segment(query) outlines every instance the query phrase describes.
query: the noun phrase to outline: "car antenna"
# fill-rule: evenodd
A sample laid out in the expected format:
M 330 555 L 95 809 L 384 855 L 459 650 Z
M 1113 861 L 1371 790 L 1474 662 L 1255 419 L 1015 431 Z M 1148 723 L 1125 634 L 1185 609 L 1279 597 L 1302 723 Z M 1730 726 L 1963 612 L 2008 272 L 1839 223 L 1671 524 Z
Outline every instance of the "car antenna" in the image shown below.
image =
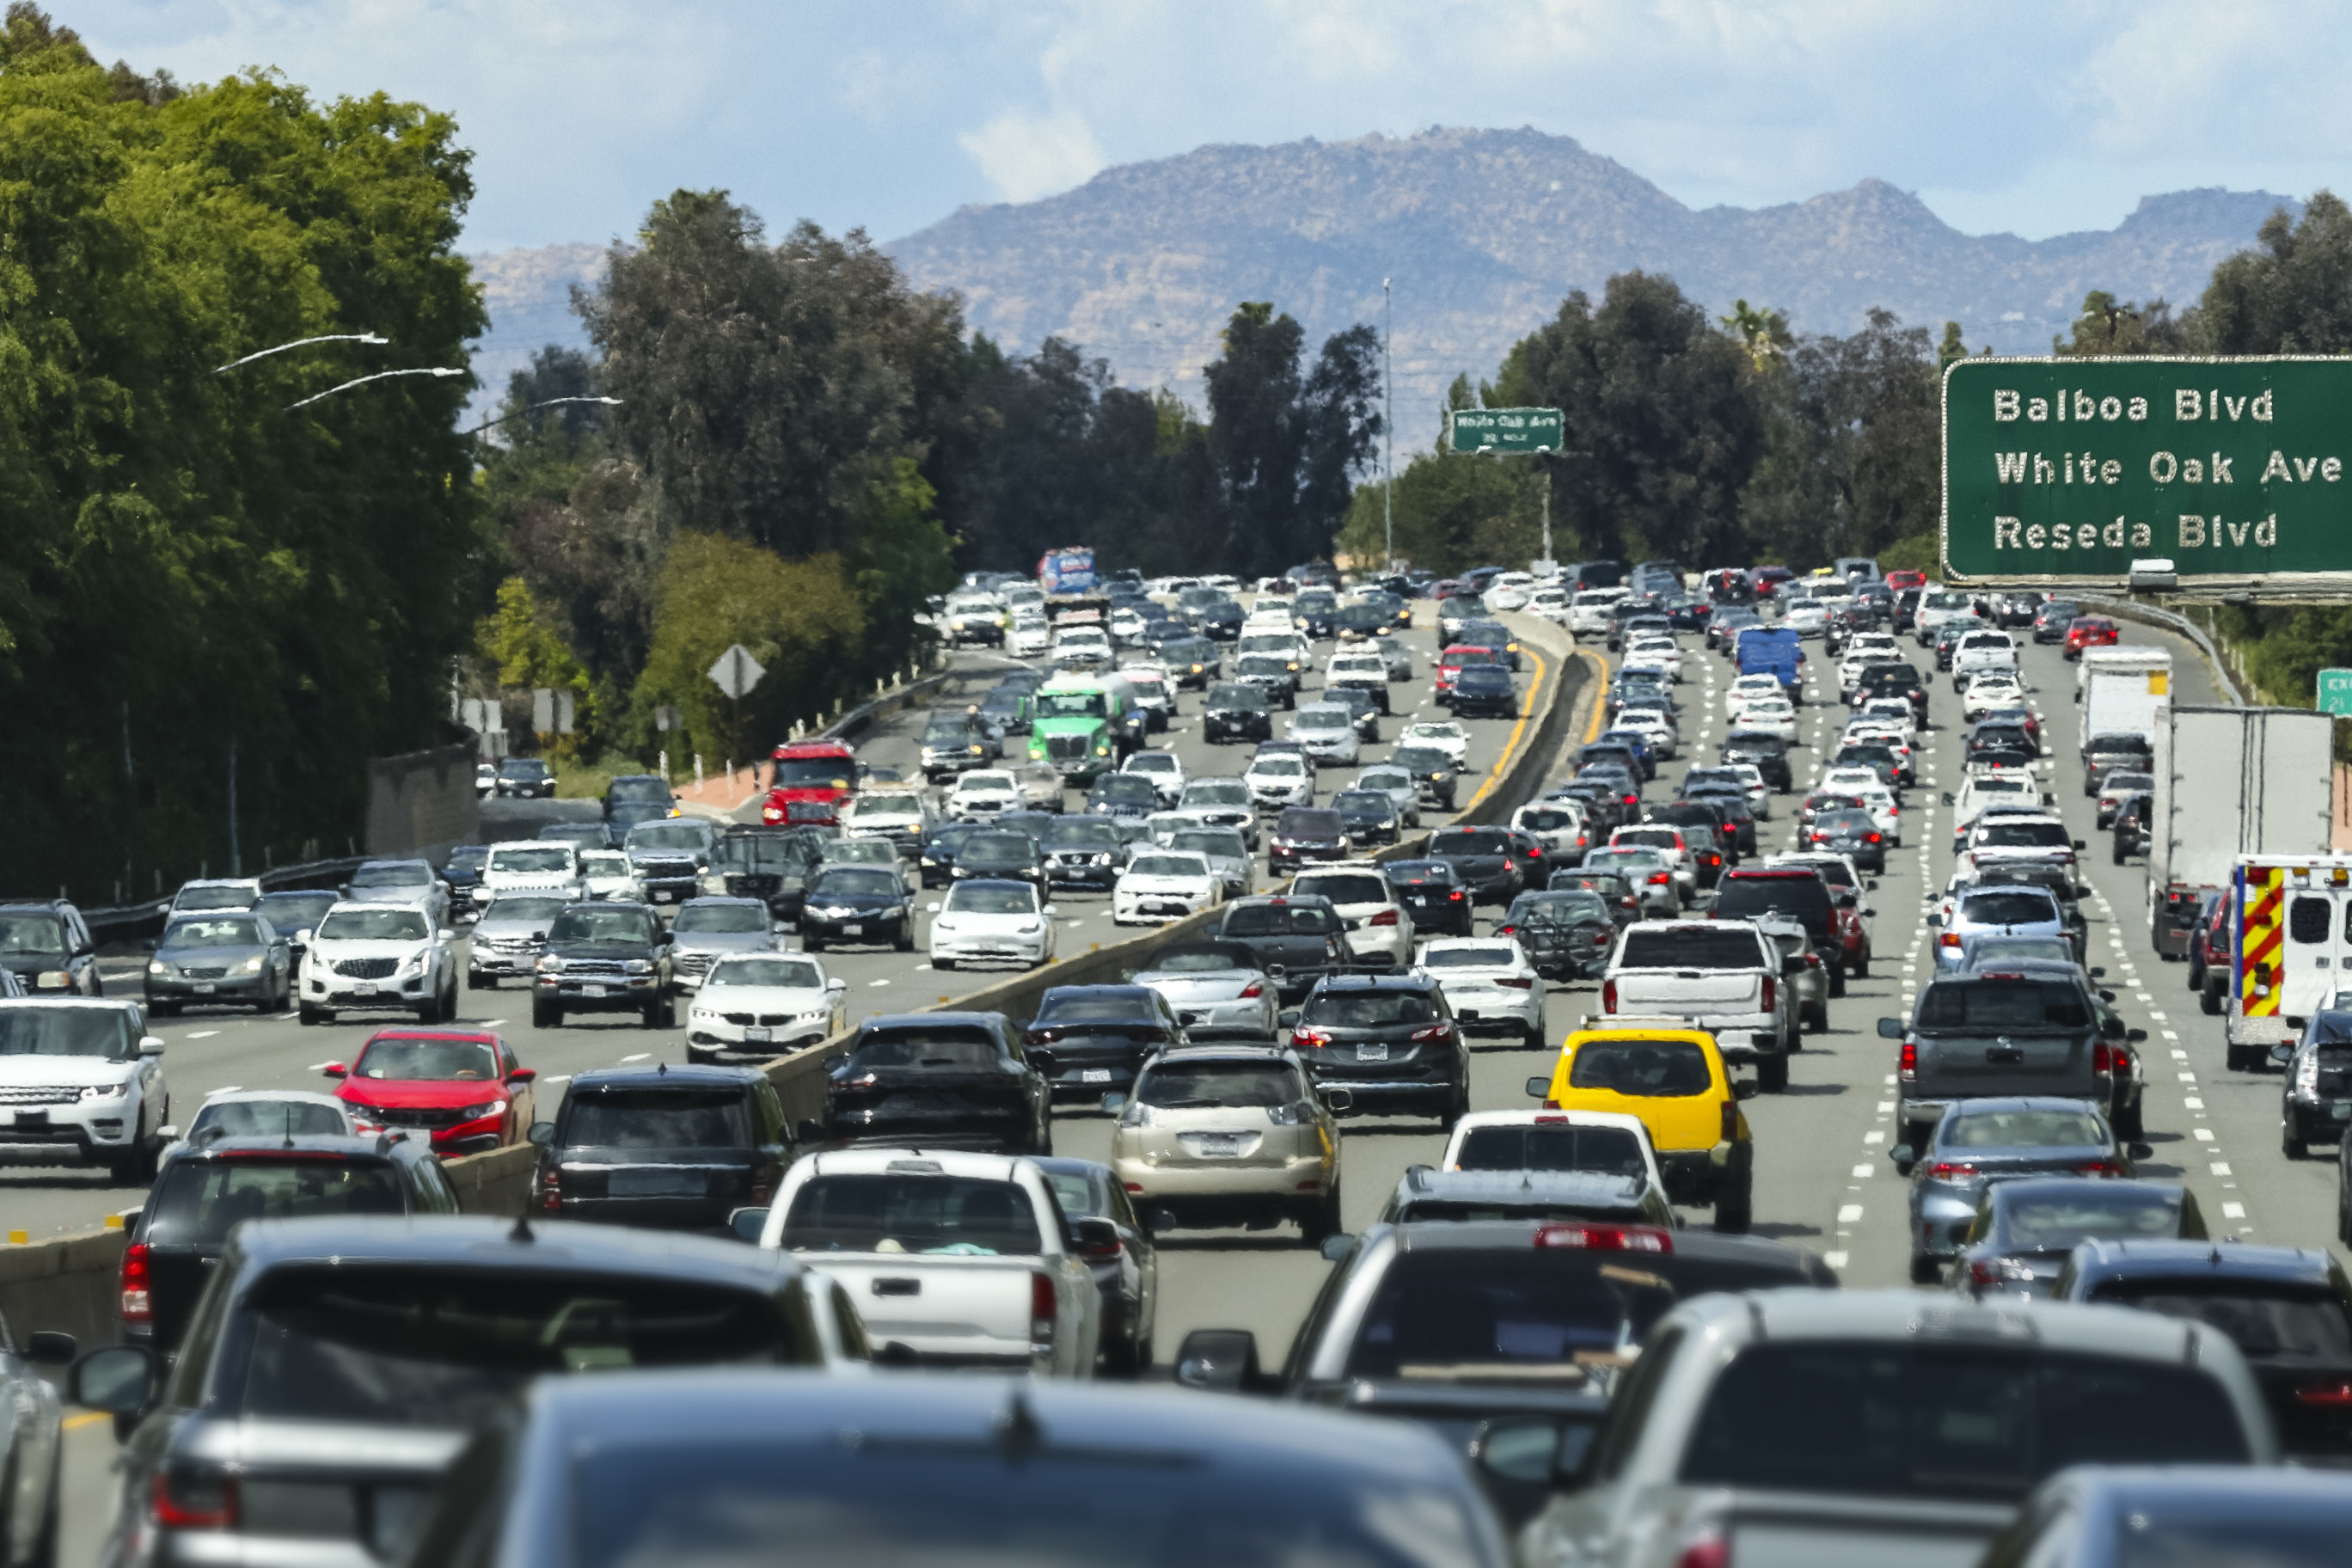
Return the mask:
M 291 1106 L 289 1101 L 284 1108 L 285 1134 L 282 1147 L 289 1150 L 295 1147 L 291 1132 Z
M 528 1212 L 518 1212 L 514 1226 L 509 1234 L 508 1239 L 512 1242 L 522 1244 L 535 1243 L 535 1235 L 530 1225 Z
M 1018 1464 L 1029 1458 L 1043 1443 L 1044 1433 L 1029 1404 L 1026 1392 L 1016 1384 L 1012 1390 L 1007 1406 L 998 1416 L 992 1426 L 996 1445 L 1009 1461 Z
M 667 1061 L 657 1064 L 657 1076 L 666 1076 L 667 1072 Z

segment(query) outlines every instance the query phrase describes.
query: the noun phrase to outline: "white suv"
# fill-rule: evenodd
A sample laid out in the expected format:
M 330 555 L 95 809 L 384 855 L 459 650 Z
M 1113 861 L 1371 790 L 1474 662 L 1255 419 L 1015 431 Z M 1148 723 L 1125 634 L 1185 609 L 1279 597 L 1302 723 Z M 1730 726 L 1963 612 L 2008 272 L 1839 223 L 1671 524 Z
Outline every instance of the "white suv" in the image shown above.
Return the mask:
M 1347 945 L 1358 957 L 1381 956 L 1396 970 L 1408 966 L 1416 932 L 1410 911 L 1402 904 L 1381 866 L 1371 862 L 1339 862 L 1300 867 L 1289 889 L 1294 897 L 1318 896 L 1328 899 L 1347 927 Z
M 135 1002 L 121 999 L 59 997 L 0 1000 L 0 1106 L 10 1110 L 9 1124 L 0 1128 L 0 1147 L 71 1149 L 89 1163 L 108 1165 L 117 1184 L 140 1184 L 152 1180 L 169 1115 L 168 1091 L 161 1062 L 165 1042 L 145 1032 L 144 1010 Z
M 575 845 L 561 840 L 530 839 L 493 843 L 485 858 L 478 897 L 487 901 L 514 892 L 546 893 L 574 900 L 585 895 L 583 879 Z
M 455 1016 L 457 988 L 455 931 L 436 927 L 424 907 L 337 903 L 321 919 L 306 951 L 299 998 L 299 1019 L 305 1025 L 332 1022 L 337 1010 L 387 1008 L 413 1010 L 421 1024 L 445 1022 Z

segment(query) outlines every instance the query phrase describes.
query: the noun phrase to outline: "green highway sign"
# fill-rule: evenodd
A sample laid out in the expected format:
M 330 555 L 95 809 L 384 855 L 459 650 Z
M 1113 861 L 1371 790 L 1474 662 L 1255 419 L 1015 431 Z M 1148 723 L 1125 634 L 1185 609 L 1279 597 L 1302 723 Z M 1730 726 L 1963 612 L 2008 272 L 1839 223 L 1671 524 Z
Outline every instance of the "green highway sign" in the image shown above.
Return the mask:
M 1990 357 L 1955 361 L 1944 376 L 1943 574 L 1953 583 L 2125 583 L 2135 560 L 2170 559 L 2181 586 L 2288 593 L 2352 585 L 2352 358 L 2079 359 Z
M 2317 706 L 2321 711 L 2341 715 L 2352 715 L 2352 668 L 2325 668 L 2317 671 L 2316 681 Z
M 1515 454 L 1559 449 L 1563 443 L 1564 416 L 1556 408 L 1454 409 L 1449 413 L 1447 442 L 1454 453 L 1489 452 L 1498 454 Z

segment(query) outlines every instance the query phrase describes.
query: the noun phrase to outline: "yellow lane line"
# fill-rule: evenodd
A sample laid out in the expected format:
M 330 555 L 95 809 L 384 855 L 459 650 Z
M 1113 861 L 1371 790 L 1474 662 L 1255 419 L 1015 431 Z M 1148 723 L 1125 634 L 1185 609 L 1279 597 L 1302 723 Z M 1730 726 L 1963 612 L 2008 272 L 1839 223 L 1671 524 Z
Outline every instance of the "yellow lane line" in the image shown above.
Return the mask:
M 1580 743 L 1589 745 L 1601 732 L 1607 714 L 1605 693 L 1609 677 L 1609 666 L 1604 658 L 1579 646 L 1576 651 L 1579 656 L 1590 661 L 1594 668 L 1595 681 L 1592 716 Z
M 1496 762 L 1470 800 L 1455 815 L 1462 815 L 1474 808 L 1498 784 L 1501 777 L 1515 758 L 1524 732 L 1537 705 L 1536 698 L 1542 690 L 1548 666 L 1539 652 L 1529 647 L 1526 650 L 1536 665 L 1535 677 L 1529 687 L 1527 703 Z
M 103 1411 L 86 1411 L 64 1417 L 61 1426 L 65 1431 L 77 1430 L 111 1418 L 110 1413 Z

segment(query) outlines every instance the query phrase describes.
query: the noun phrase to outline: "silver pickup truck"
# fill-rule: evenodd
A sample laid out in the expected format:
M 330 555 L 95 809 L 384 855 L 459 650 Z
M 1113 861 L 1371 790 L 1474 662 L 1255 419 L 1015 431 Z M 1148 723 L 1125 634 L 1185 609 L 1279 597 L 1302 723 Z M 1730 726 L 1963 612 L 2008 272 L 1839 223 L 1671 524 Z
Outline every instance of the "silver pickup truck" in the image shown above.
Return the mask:
M 1910 1023 L 1888 1016 L 1878 1020 L 1878 1035 L 1901 1043 L 1897 1064 L 1898 1143 L 1922 1149 L 1948 1105 L 1957 1100 L 1994 1096 L 2049 1096 L 2084 1100 L 2105 1111 L 2116 1103 L 2117 1078 L 2132 1072 L 2132 1054 L 2124 1047 L 2146 1039 L 2145 1030 L 2122 1028 L 2119 1016 L 2109 1015 L 2105 1024 L 2082 980 L 2046 973 L 1995 973 L 1938 978 L 1921 992 Z
M 1654 1568 L 1727 1561 L 1739 1568 L 1970 1568 L 2039 1480 L 2077 1463 L 2274 1465 L 2279 1445 L 2256 1384 L 2234 1343 L 2212 1326 L 2128 1310 L 2036 1302 L 1993 1306 L 1902 1291 L 1776 1290 L 1706 1294 L 1681 1304 L 1651 1331 L 1591 1445 L 1557 1450 L 1551 1501 L 1520 1533 L 1517 1561 L 1532 1568 Z
M 1797 998 L 1784 976 L 1780 949 L 1750 921 L 1688 920 L 1636 921 L 1622 931 L 1601 978 L 1601 1012 L 1680 1017 L 1714 1034 L 1727 1063 L 1752 1062 L 1764 1092 L 1780 1092 L 1788 1082 L 1788 1053 L 1798 1046 Z

